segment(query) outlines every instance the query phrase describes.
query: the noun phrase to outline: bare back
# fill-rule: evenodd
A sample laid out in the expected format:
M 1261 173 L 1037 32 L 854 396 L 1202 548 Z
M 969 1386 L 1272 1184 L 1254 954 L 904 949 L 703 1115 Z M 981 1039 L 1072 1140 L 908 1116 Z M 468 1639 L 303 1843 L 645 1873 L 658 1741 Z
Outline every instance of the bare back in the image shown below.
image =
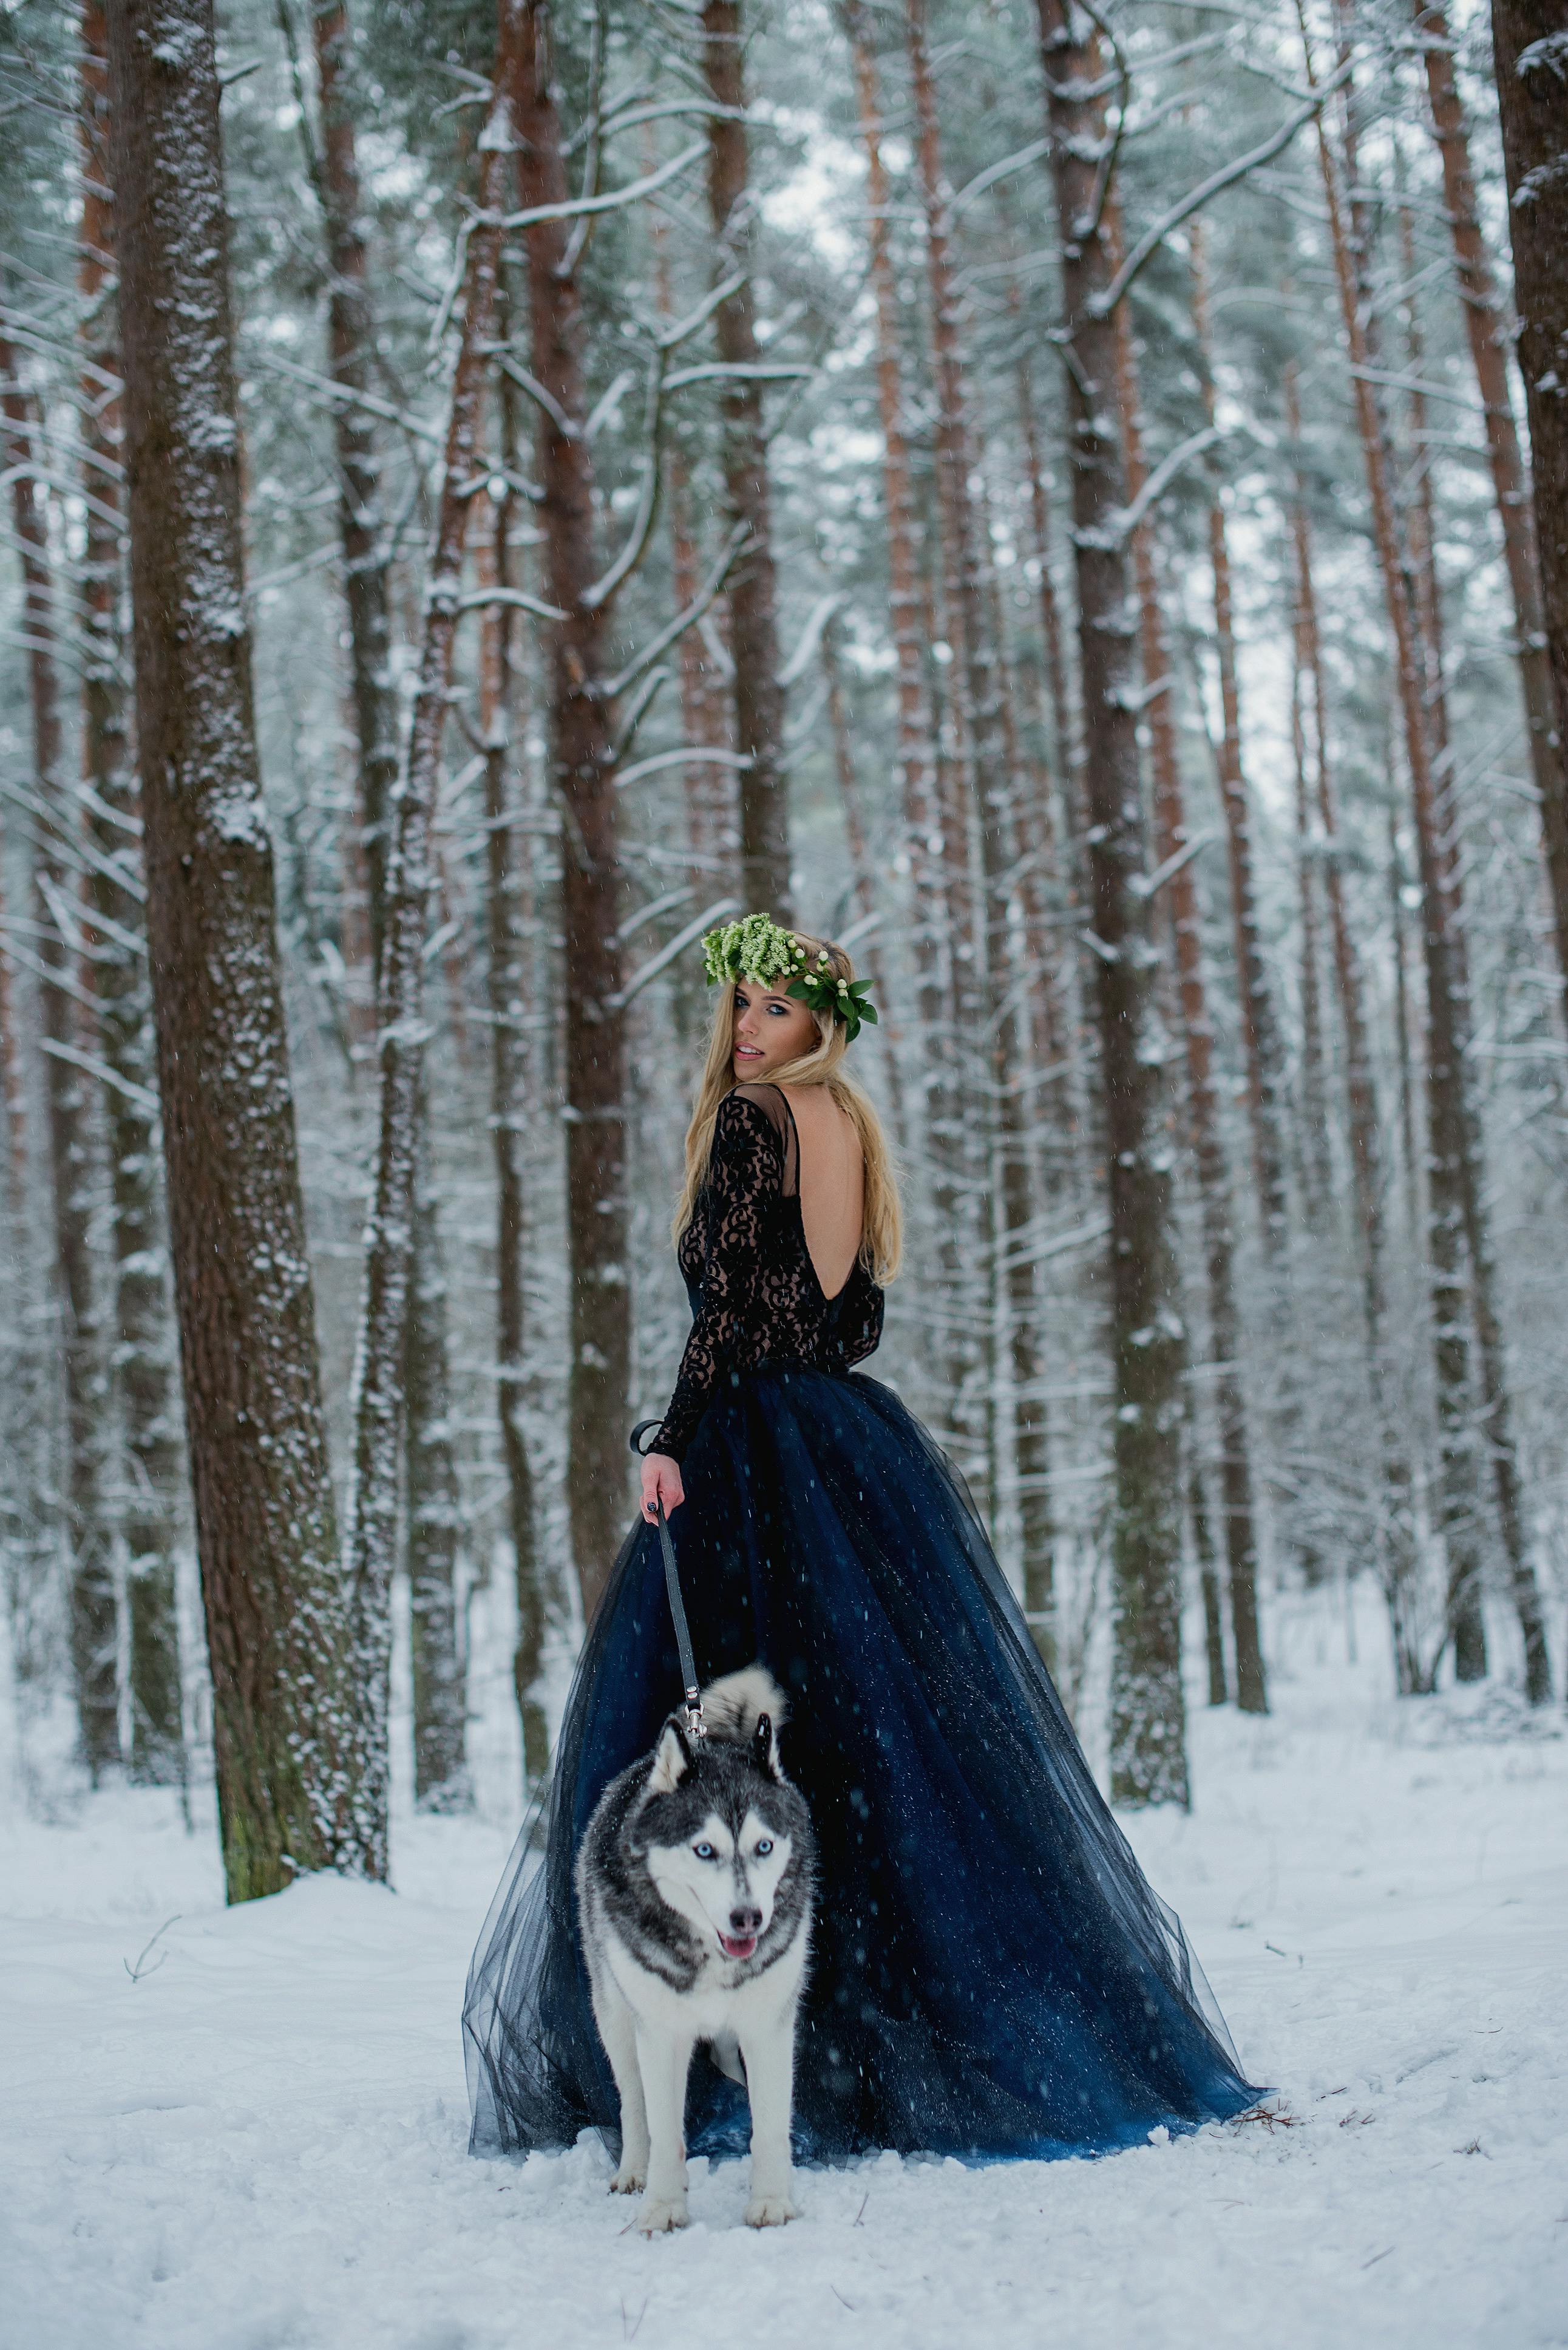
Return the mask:
M 777 1087 L 784 1097 L 795 1125 L 798 1151 L 798 1186 L 804 1237 L 812 1265 L 826 1299 L 835 1299 L 849 1278 L 861 1244 L 864 1217 L 864 1167 L 861 1142 L 857 1128 L 823 1086 Z

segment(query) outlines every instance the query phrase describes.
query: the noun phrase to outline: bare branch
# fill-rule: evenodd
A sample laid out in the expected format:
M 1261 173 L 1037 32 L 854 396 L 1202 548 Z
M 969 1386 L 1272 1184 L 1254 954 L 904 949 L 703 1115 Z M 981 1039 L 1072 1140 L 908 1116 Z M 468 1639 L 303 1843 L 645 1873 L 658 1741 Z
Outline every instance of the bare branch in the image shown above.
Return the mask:
M 621 209 L 668 183 L 706 153 L 706 141 L 698 140 L 654 172 L 607 195 L 582 197 L 530 208 L 504 216 L 503 226 L 510 232 L 545 222 L 596 214 Z
M 720 918 L 741 910 L 741 901 L 728 895 L 713 902 L 676 934 L 660 951 L 631 976 L 625 985 L 607 1000 L 615 1009 L 623 1008 Z
M 748 525 L 742 520 L 735 524 L 716 563 L 695 599 L 644 647 L 613 679 L 597 681 L 592 689 L 597 699 L 614 700 L 710 608 L 750 535 Z

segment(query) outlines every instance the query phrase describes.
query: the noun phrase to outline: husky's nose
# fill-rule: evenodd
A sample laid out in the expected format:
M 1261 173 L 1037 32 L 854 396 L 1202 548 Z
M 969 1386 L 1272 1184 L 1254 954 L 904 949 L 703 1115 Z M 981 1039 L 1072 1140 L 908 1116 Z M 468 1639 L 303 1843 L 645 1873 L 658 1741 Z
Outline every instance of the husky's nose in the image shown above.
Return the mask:
M 759 1933 L 763 1921 L 761 1908 L 753 1907 L 738 1907 L 732 1909 L 730 1916 L 731 1933 L 736 1939 L 742 1939 Z

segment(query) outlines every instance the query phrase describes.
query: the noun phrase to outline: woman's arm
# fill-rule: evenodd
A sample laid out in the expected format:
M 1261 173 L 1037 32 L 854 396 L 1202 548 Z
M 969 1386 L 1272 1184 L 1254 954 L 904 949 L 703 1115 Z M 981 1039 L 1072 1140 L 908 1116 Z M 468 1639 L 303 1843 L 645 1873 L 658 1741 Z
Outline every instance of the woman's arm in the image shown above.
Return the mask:
M 660 1473 L 682 1460 L 753 1304 L 760 1261 L 762 1215 L 766 1201 L 779 1191 L 780 1147 L 777 1132 L 765 1111 L 739 1093 L 730 1093 L 720 1106 L 703 1202 L 705 1253 L 701 1305 L 687 1342 L 675 1388 L 662 1425 L 646 1458 L 644 1475 L 645 1513 Z M 667 1512 L 675 1502 L 664 1492 Z

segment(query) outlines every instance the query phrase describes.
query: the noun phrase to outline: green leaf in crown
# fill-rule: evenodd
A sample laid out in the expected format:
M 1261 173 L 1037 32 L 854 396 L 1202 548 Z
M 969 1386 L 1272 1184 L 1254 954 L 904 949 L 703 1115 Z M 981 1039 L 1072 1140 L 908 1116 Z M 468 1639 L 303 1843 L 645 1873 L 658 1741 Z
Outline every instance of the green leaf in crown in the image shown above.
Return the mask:
M 707 933 L 703 941 L 704 967 L 709 984 L 736 983 L 747 976 L 767 984 L 787 979 L 784 993 L 805 1003 L 815 1014 L 828 1013 L 845 1025 L 847 1042 L 853 1042 L 863 1024 L 877 1024 L 877 1013 L 868 999 L 869 983 L 863 980 L 847 982 L 835 977 L 826 952 L 819 952 L 814 964 L 808 962 L 808 950 L 799 938 L 763 914 L 753 914 Z

